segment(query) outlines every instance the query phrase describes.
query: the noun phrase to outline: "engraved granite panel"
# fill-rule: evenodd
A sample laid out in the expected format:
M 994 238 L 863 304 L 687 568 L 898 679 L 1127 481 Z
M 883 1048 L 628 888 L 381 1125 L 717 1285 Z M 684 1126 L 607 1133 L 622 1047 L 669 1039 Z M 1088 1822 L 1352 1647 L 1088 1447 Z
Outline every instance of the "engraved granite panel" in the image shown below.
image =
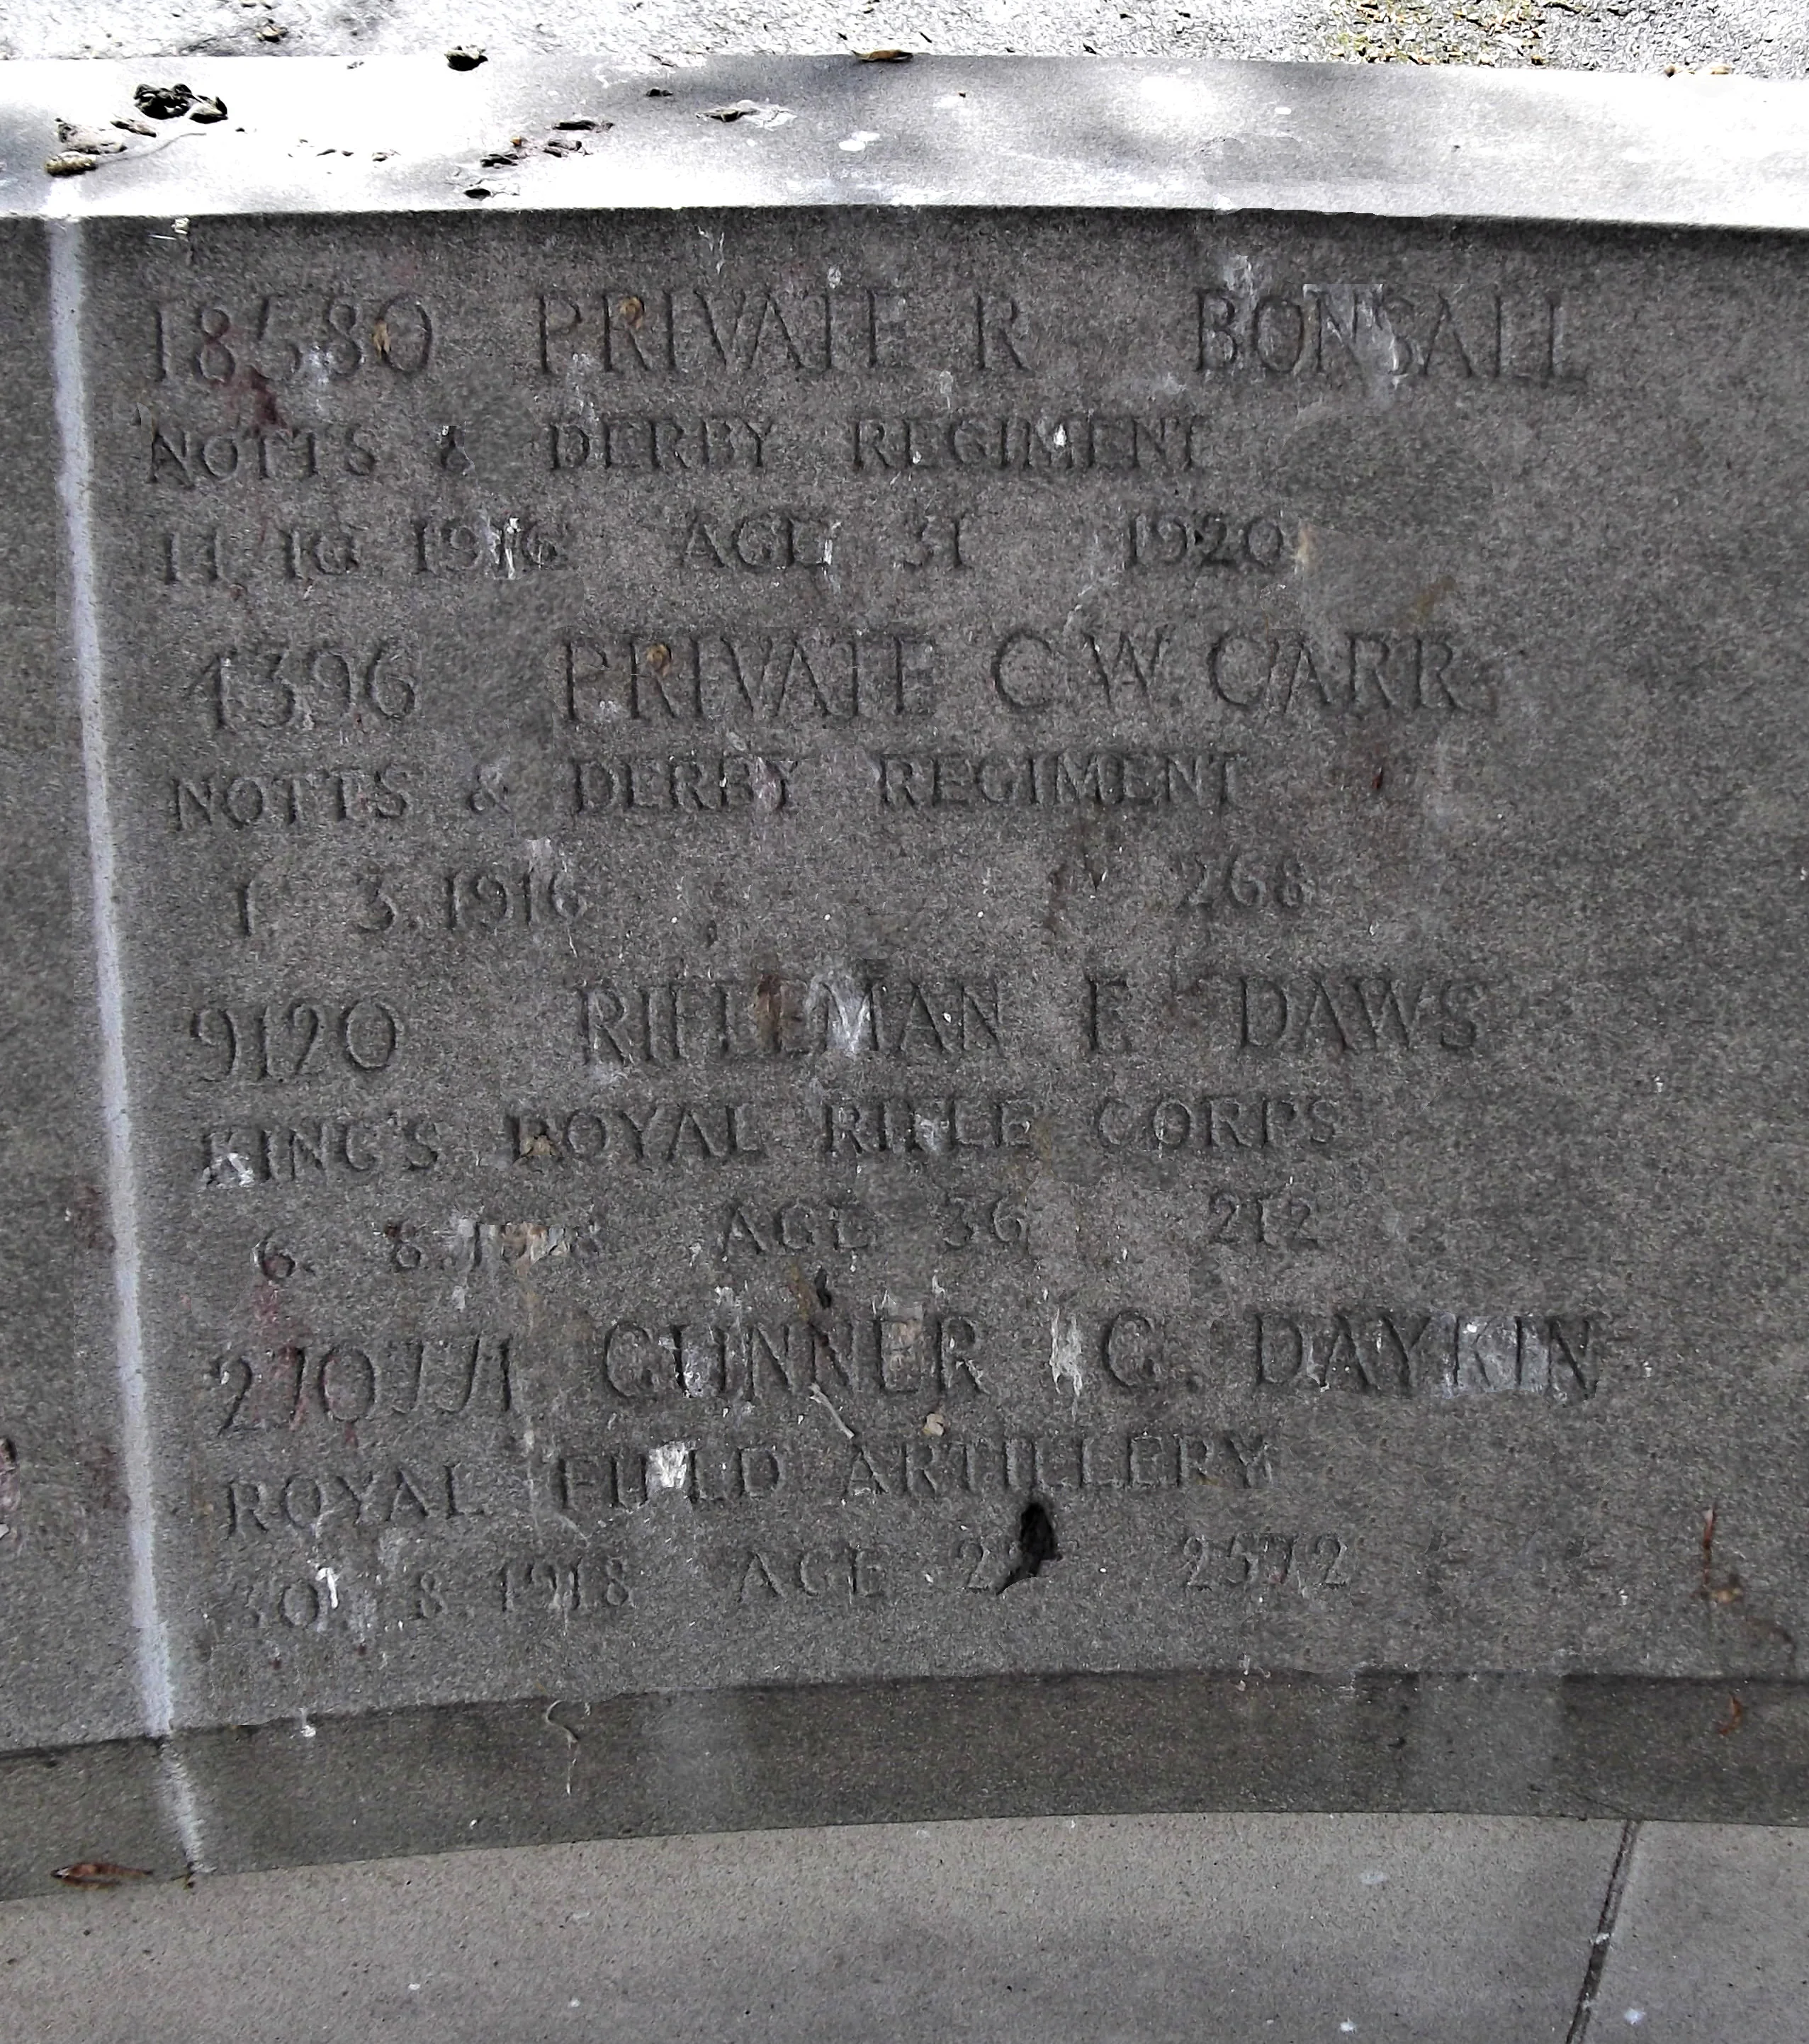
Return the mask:
M 1784 234 L 1183 210 L 878 206 L 502 212 L 94 217 L 59 244 L 83 298 L 63 388 L 91 440 L 92 694 L 121 989 L 131 1320 L 147 1389 L 138 1550 L 175 1732 L 163 1783 L 187 1858 L 218 1865 L 454 1842 L 483 1805 L 486 1838 L 1010 1808 L 1368 1804 L 1800 1815 L 1795 1644 L 1805 1629 L 1803 765 L 1803 245 Z M 1717 1777 L 1726 1695 L 1752 1683 L 1778 1765 Z
M 90 344 L 151 1366 L 160 1437 L 189 1485 L 168 1523 L 180 1716 L 205 1722 L 434 1701 L 916 1673 L 1266 1666 L 1786 1671 L 1802 1623 L 1797 1362 L 1801 870 L 1797 355 L 1770 314 L 1800 283 L 1796 252 L 1582 232 L 861 212 L 771 218 L 128 223 L 94 230 Z

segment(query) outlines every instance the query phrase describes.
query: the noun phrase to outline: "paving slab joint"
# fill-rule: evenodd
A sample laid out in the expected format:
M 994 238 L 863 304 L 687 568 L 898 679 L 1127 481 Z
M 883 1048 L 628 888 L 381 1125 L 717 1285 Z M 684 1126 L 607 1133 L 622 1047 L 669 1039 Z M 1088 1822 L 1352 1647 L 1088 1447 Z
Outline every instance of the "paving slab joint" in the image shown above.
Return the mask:
M 1566 2038 L 1566 2044 L 1585 2044 L 1630 1873 L 1634 1850 L 1641 1827 L 1637 1819 L 1624 1822 L 1608 1879 L 1597 1928 L 1592 1937 L 1583 1980 Z

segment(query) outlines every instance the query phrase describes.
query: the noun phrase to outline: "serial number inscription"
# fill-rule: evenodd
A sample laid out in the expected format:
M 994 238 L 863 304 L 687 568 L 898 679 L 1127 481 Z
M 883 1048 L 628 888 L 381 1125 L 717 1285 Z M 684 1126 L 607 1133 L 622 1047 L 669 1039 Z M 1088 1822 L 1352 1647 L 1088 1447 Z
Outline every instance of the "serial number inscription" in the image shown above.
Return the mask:
M 1278 1533 L 1239 1531 L 1223 1538 L 1203 1533 L 1189 1533 L 1181 1550 L 1187 1567 L 1184 1585 L 1189 1590 L 1231 1590 L 1254 1598 L 1269 1591 L 1292 1591 L 1304 1597 L 1318 1591 L 1346 1589 L 1353 1581 L 1350 1545 L 1337 1533 Z

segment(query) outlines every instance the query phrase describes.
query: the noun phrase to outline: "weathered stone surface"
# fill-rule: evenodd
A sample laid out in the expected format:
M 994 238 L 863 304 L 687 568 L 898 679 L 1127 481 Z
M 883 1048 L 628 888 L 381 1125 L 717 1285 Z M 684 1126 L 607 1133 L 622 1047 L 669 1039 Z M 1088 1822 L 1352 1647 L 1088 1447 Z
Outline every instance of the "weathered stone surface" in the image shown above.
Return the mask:
M 1196 163 L 1190 209 L 783 205 L 816 76 L 771 65 L 704 74 L 666 110 L 639 83 L 506 105 L 496 155 L 601 172 L 618 115 L 643 180 L 656 117 L 731 152 L 714 208 L 603 209 L 153 214 L 136 158 L 79 187 L 86 221 L 48 229 L 64 304 L 60 399 L 92 450 L 71 555 L 96 828 L 118 865 L 95 954 L 120 966 L 113 1219 L 120 1381 L 148 1392 L 127 1481 L 141 1610 L 136 1669 L 183 1854 L 215 1865 L 451 1842 L 465 1793 L 494 1797 L 508 1835 L 1164 1802 L 1801 1814 L 1795 1639 L 1802 1634 L 1802 970 L 1799 242 L 1592 222 L 1444 221 L 1385 163 L 1366 217 L 1213 212 Z M 1779 1764 L 1732 1785 L 1718 1765 L 1727 1682 L 1749 1682 Z M 225 66 L 190 82 L 244 104 Z
M 168 1757 L 148 1740 L 136 1738 L 82 1744 L 63 1743 L 58 1750 L 9 1754 L 0 1760 L 0 1795 L 4 1795 L 6 1822 L 0 1835 L 0 1892 L 13 1896 L 53 1891 L 75 1869 L 121 1868 L 132 1878 L 167 1878 L 185 1873 L 190 1860 L 181 1826 L 173 1821 L 167 1775 Z
M 1213 2038 L 1258 2044 L 1279 2036 L 1560 2042 L 1567 2035 L 1620 1827 L 1467 1819 L 1185 1817 L 951 1824 L 636 1841 L 327 1868 L 22 1902 L 0 1908 L 0 2009 L 42 2044 L 262 2044 L 302 2035 L 336 2044 L 413 2018 L 449 2041 L 614 2035 L 643 2027 L 671 2039 L 975 2039 L 1197 2038 L 1208 2008 Z
M 74 686 L 52 384 L 48 372 L 50 295 L 42 237 L 20 222 L 0 223 L 0 371 L 13 482 L 0 501 L 0 847 L 6 879 L 0 894 L 0 1039 L 6 1048 L 0 1077 L 0 1603 L 6 1640 L 0 1692 L 0 1750 L 130 1735 L 143 1724 L 128 1596 L 131 1572 L 112 1324 L 112 1223 L 99 1117 L 86 828 L 79 707 Z
M 90 229 L 94 425 L 140 1178 L 144 1301 L 160 1437 L 189 1489 L 164 1528 L 183 1715 L 229 1720 L 518 1693 L 1076 1666 L 1559 1667 L 1788 1673 L 1799 1511 L 1750 1454 L 1792 1351 L 1798 1301 L 1764 1216 L 1792 1207 L 1791 1158 L 1753 1138 L 1796 1112 L 1796 548 L 1784 490 L 1793 363 L 1753 303 L 1794 287 L 1795 253 L 1515 236 L 1190 223 L 887 216 L 848 221 L 416 223 Z
M 1684 225 L 1800 229 L 1809 218 L 1809 161 L 1796 83 L 1301 63 L 1122 63 L 960 57 L 868 63 L 842 56 L 715 60 L 617 53 L 589 67 L 566 58 L 491 57 L 478 69 L 455 72 L 438 58 L 7 63 L 0 148 L 21 174 L 8 193 L 17 209 L 157 217 L 203 213 L 732 208 L 817 205 L 1127 207 Z M 198 127 L 177 119 L 86 177 L 46 180 L 35 167 L 60 146 L 57 121 L 106 129 L 147 79 L 209 94 L 228 106 L 230 121 Z M 610 121 L 576 151 L 546 152 L 559 119 L 588 115 Z M 743 100 L 773 110 L 765 118 L 709 119 Z

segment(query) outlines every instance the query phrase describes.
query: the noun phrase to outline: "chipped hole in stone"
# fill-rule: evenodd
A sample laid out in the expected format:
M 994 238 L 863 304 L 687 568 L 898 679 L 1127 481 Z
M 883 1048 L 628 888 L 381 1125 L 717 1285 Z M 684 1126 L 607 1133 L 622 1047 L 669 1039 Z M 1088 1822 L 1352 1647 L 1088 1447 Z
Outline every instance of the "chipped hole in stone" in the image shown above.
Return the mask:
M 1061 1558 L 1054 1521 L 1047 1504 L 1034 1496 L 1027 1503 L 1020 1519 L 1016 1542 L 1016 1560 L 1000 1586 L 1001 1595 L 1018 1582 L 1035 1577 L 1047 1562 Z

